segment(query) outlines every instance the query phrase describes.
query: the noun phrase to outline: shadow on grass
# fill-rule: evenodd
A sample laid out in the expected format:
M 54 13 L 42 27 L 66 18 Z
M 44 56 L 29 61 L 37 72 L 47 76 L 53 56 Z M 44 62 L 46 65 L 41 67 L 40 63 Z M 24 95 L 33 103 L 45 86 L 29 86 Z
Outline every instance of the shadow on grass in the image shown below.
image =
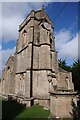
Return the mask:
M 10 100 L 7 101 L 3 100 L 2 103 L 2 120 L 14 120 L 18 114 L 19 114 L 25 110 L 25 106 L 18 103 L 16 101 Z

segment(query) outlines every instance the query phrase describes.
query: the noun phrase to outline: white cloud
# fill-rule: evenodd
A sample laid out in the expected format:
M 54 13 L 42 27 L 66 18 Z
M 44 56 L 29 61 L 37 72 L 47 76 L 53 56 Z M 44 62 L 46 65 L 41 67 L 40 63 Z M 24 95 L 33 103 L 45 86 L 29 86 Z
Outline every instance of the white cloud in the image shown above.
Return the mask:
M 9 2 L 11 3 L 5 2 L 3 3 L 2 4 L 2 36 L 3 40 L 7 42 L 12 40 L 16 40 L 18 37 L 18 27 L 21 23 L 26 17 L 30 12 L 32 9 L 36 9 L 34 10 L 39 9 L 40 9 L 43 4 L 45 5 L 45 8 L 48 4 L 49 3 L 44 3 L 42 2 L 38 3 L 34 3 L 22 2 L 24 3 L 18 2 L 12 2 L 14 3 Z M 1 23 L 0 25 L 1 27 Z M 0 37 L 1 39 L 1 35 Z
M 2 46 L 0 44 L 0 52 L 2 50 Z
M 70 40 L 71 40 L 72 34 L 70 33 L 71 32 L 65 29 L 61 29 L 58 33 L 55 34 L 56 42 L 56 47 L 58 50 L 61 49 L 62 45 L 63 45 Z
M 3 32 L 2 36 L 2 39 L 6 41 L 7 42 L 12 40 L 16 40 L 18 37 L 18 24 L 20 23 L 20 19 L 16 16 L 14 17 L 9 18 L 11 17 L 8 18 L 10 19 L 4 18 L 3 19 L 2 34 Z
M 63 30 L 59 31 L 59 33 L 56 33 L 55 37 L 56 47 L 57 51 L 58 49 L 58 54 L 59 58 L 64 58 L 62 59 L 69 58 L 67 59 L 77 60 L 78 58 L 78 35 L 77 33 L 74 37 L 73 33 L 72 35 L 70 31 L 66 30 L 61 29 Z
M 5 50 L 0 51 L 0 78 L 2 74 L 2 71 L 5 67 L 5 65 L 7 61 L 11 54 L 12 56 L 15 52 L 15 46 L 14 48 Z
M 11 54 L 12 55 L 13 55 L 15 51 L 15 46 L 14 48 L 5 50 L 2 50 L 2 66 L 4 67 L 7 61 Z

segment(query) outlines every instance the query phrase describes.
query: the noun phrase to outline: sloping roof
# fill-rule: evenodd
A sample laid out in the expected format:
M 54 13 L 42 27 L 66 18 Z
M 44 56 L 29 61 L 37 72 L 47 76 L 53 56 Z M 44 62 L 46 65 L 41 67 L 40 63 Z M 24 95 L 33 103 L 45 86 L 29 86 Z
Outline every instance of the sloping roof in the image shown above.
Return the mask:
M 12 61 L 14 61 L 14 56 L 11 55 L 8 59 L 5 65 L 7 65 L 7 64 L 11 58 Z
M 69 72 L 59 67 L 59 72 L 63 72 L 66 73 Z
M 41 9 L 36 11 L 32 10 L 30 13 L 29 15 L 28 13 L 28 15 L 24 21 L 19 25 L 19 30 L 23 28 L 23 26 L 24 26 L 30 21 L 31 17 L 31 16 L 37 19 L 37 20 L 46 19 L 48 23 L 52 24 L 51 23 L 51 21 L 49 17 L 46 13 L 44 9 Z M 34 14 L 32 14 L 33 11 Z

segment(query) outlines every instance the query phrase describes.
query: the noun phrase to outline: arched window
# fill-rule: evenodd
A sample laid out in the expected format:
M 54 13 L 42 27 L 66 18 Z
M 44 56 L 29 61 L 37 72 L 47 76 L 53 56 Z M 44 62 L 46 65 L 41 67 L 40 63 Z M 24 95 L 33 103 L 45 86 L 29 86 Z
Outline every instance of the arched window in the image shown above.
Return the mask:
M 22 47 L 24 47 L 26 41 L 26 37 L 27 31 L 25 29 L 22 34 Z
M 8 81 L 10 79 L 11 71 L 10 67 L 8 66 L 7 71 L 7 75 Z
M 52 33 L 49 33 L 50 46 L 51 50 L 55 51 L 53 50 L 55 50 L 55 46 L 54 37 Z
M 7 69 L 10 70 L 10 69 L 9 65 Z
M 68 77 L 66 77 L 66 81 L 67 89 L 70 90 L 70 81 Z
M 23 87 L 25 87 L 24 83 L 25 85 L 24 81 L 25 77 L 24 79 L 24 73 L 20 74 L 20 89 L 19 90 L 21 95 L 23 95 L 25 90 L 25 88 Z
M 24 34 L 28 32 L 26 31 L 25 29 L 23 32 Z
M 11 70 L 10 66 L 8 66 L 7 71 L 7 77 L 6 75 L 7 81 L 6 83 L 7 87 L 6 91 L 9 95 L 10 90 L 10 86 L 11 76 Z

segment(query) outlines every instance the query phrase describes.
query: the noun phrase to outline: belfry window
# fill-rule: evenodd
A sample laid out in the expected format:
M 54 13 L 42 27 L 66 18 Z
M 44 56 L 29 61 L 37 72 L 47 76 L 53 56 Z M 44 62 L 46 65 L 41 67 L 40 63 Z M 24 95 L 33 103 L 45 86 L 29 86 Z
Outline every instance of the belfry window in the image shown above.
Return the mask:
M 24 47 L 26 40 L 26 35 L 27 31 L 25 29 L 22 34 L 22 47 Z
M 7 76 L 9 80 L 11 74 L 11 70 L 9 66 L 8 65 L 7 72 Z
M 50 47 L 52 50 L 52 39 L 50 37 Z

